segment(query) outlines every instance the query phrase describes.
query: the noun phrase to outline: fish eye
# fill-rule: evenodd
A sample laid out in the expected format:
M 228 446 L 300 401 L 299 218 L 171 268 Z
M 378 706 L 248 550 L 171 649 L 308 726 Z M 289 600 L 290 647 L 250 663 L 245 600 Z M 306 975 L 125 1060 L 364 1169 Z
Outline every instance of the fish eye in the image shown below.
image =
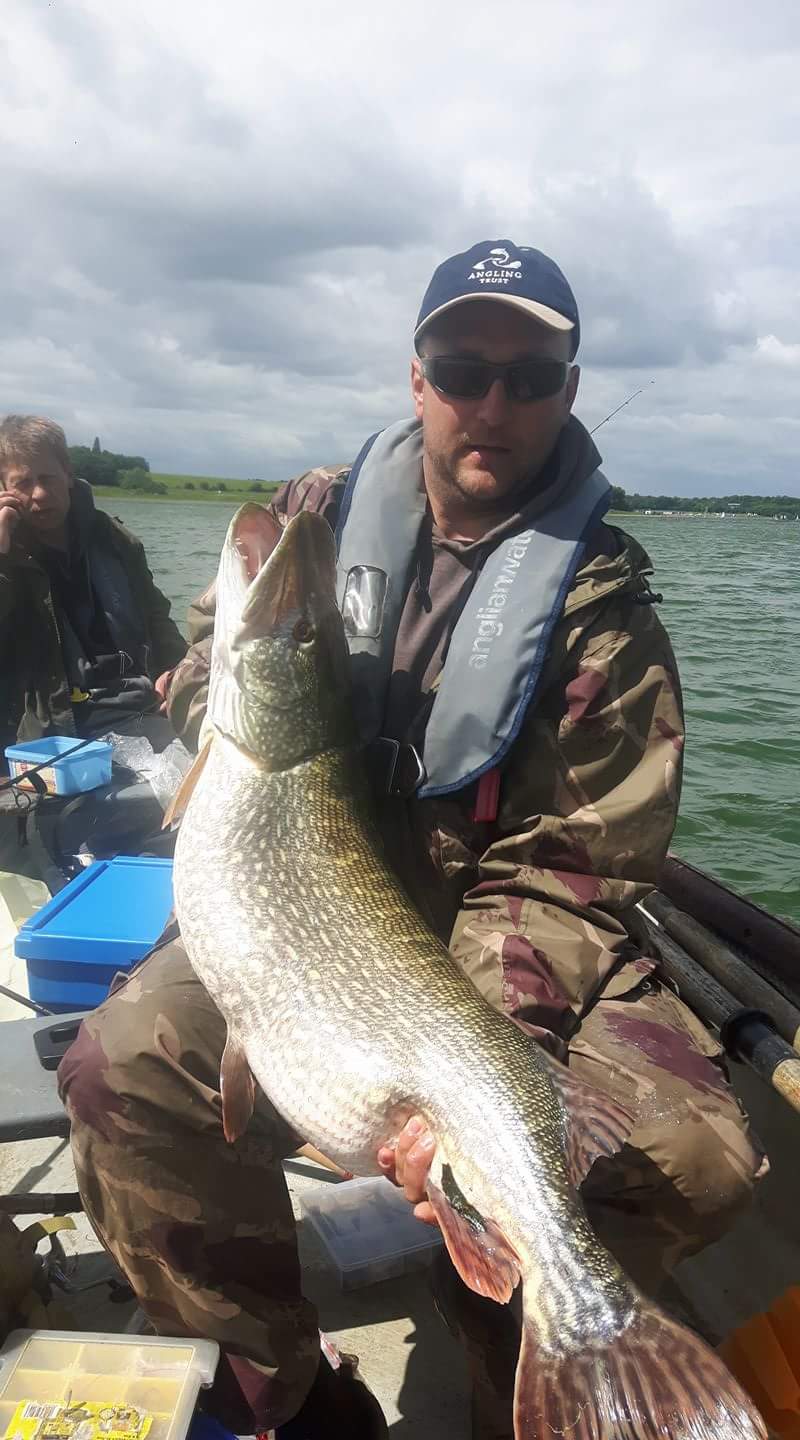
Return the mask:
M 306 644 L 313 640 L 315 633 L 314 626 L 304 619 L 300 619 L 295 625 L 292 632 L 293 638 L 298 644 Z

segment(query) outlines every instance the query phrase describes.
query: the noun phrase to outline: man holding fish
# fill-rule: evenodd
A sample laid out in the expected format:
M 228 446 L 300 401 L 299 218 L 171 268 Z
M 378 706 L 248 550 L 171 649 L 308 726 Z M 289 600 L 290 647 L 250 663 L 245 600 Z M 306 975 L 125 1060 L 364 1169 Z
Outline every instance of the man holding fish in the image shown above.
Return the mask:
M 675 662 L 649 587 L 650 561 L 636 541 L 603 521 L 610 493 L 593 440 L 571 412 L 578 385 L 579 310 L 563 272 L 541 252 L 505 240 L 480 244 L 437 268 L 421 305 L 412 364 L 413 416 L 372 437 L 348 469 L 311 471 L 286 487 L 267 510 L 247 505 L 232 523 L 216 583 L 193 608 L 193 647 L 172 675 L 166 699 L 173 726 L 201 751 L 176 854 L 176 906 L 181 928 L 85 1024 L 60 1073 L 85 1209 L 158 1330 L 216 1337 L 225 1351 L 216 1400 L 240 1429 L 276 1426 L 281 1437 L 384 1434 L 372 1403 L 348 1374 L 321 1361 L 315 1312 L 302 1295 L 282 1159 L 306 1139 L 350 1169 L 394 1177 L 423 1216 L 442 1225 L 449 1255 L 435 1277 L 440 1308 L 467 1345 L 473 1379 L 474 1437 L 744 1440 L 764 1433 L 709 1352 L 650 1305 L 675 1263 L 720 1236 L 747 1204 L 763 1160 L 726 1078 L 720 1049 L 629 940 L 625 914 L 656 882 L 678 810 L 683 724 Z M 522 1304 L 501 1308 L 521 1279 Z

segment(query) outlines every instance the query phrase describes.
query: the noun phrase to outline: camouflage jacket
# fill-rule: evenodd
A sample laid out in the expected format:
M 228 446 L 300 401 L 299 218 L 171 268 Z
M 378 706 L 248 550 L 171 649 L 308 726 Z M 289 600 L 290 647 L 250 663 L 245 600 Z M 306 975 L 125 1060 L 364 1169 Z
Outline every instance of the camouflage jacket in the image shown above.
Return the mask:
M 674 828 L 680 789 L 683 725 L 680 685 L 670 642 L 654 610 L 647 577 L 653 567 L 640 544 L 624 532 L 602 524 L 589 559 L 579 569 L 554 632 L 538 696 L 503 767 L 498 818 L 490 824 L 473 821 L 475 787 L 441 798 L 383 801 L 382 828 L 390 858 L 404 884 L 470 978 L 491 1002 L 536 1034 L 549 1033 L 557 1050 L 598 992 L 619 995 L 642 981 L 625 925 L 626 912 L 655 885 Z M 214 606 L 213 584 L 189 609 L 190 650 L 173 675 L 168 694 L 168 713 L 177 732 L 195 745 L 206 702 Z M 349 470 L 323 468 L 308 472 L 280 490 L 271 507 L 282 521 L 304 508 L 317 510 L 334 524 Z
M 0 557 L 0 740 L 4 746 L 15 739 L 35 739 L 45 734 L 75 734 L 75 722 L 59 627 L 49 576 L 34 545 L 13 543 L 9 554 Z M 92 543 L 112 552 L 123 568 L 145 640 L 150 680 L 176 665 L 186 652 L 186 643 L 170 615 L 170 603 L 153 582 L 142 543 L 117 520 L 90 505 L 85 520 Z

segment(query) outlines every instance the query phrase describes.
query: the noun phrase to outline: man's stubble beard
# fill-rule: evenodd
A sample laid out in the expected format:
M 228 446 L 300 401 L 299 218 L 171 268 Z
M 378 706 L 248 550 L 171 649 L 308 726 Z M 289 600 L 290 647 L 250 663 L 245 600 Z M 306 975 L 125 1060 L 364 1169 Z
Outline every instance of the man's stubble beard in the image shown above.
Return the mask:
M 508 512 L 517 496 L 524 490 L 530 479 L 530 472 L 526 470 L 515 474 L 510 485 L 499 492 L 488 495 L 460 481 L 457 469 L 459 461 L 451 462 L 439 452 L 435 452 L 426 446 L 424 452 L 433 476 L 438 483 L 440 492 L 453 494 L 454 490 L 461 499 L 489 513 L 503 511 Z M 474 443 L 464 434 L 457 448 L 473 448 Z

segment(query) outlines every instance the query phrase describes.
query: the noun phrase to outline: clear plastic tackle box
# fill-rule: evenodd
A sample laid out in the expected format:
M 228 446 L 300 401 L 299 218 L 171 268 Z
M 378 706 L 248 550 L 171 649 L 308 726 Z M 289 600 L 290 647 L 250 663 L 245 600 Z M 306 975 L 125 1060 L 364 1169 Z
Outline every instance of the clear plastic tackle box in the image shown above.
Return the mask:
M 38 1330 L 13 1332 L 0 1351 L 0 1436 L 12 1440 L 184 1440 L 192 1419 L 200 1388 L 213 1383 L 220 1347 L 212 1341 Z
M 299 1195 L 301 1214 L 311 1222 L 339 1272 L 339 1281 L 343 1290 L 354 1289 L 425 1267 L 443 1243 L 439 1230 L 416 1219 L 412 1208 L 401 1191 L 382 1177 L 355 1179 L 338 1185 L 323 1184 Z

